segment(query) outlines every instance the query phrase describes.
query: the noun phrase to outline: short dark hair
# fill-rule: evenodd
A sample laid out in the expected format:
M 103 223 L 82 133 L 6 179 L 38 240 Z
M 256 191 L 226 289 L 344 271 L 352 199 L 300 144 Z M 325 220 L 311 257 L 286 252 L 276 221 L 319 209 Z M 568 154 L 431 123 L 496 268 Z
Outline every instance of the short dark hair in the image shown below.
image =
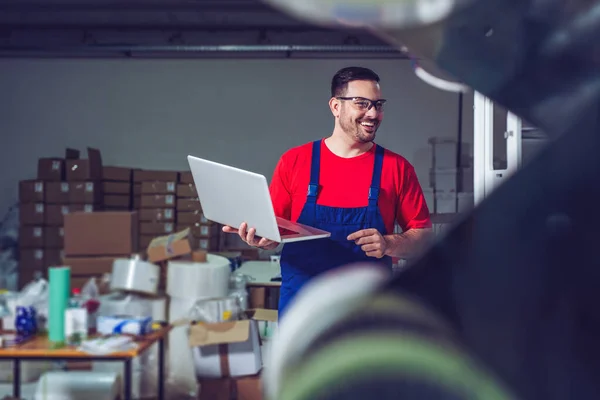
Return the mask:
M 351 66 L 339 70 L 333 77 L 331 83 L 331 97 L 337 97 L 342 96 L 345 94 L 349 82 L 359 80 L 363 80 L 374 81 L 379 83 L 380 79 L 378 75 L 375 72 L 368 68 Z

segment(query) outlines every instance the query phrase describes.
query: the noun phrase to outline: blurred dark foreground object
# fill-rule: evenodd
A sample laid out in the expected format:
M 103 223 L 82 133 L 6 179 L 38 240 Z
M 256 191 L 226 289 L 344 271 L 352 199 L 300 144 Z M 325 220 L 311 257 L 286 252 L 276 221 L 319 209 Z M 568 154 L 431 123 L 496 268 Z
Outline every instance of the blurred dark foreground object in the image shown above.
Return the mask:
M 458 224 L 405 272 L 386 285 L 379 294 L 412 295 L 445 318 L 456 331 L 464 345 L 520 399 L 600 399 L 600 310 L 600 253 L 600 212 L 594 208 L 600 203 L 600 101 L 600 1 L 570 0 L 480 0 L 457 9 L 445 20 L 427 27 L 373 29 L 387 40 L 433 62 L 440 68 L 546 132 L 552 139 L 548 147 Z M 364 399 L 365 380 L 352 378 L 349 365 L 336 367 L 348 369 L 347 379 L 312 399 Z M 379 371 L 373 374 L 369 388 L 378 387 L 377 399 L 395 398 L 404 392 L 394 391 L 395 381 Z M 424 390 L 410 398 L 453 398 Z M 377 342 L 363 342 L 362 346 L 376 346 Z M 340 342 L 345 336 L 338 332 Z M 352 333 L 360 336 L 360 329 Z

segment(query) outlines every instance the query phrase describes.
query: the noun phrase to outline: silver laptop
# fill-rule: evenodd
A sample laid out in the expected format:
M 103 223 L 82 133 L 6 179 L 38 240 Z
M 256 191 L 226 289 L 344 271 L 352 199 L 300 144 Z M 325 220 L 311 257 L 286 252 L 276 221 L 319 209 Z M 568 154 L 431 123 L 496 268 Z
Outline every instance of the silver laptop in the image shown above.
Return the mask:
M 209 220 L 225 225 L 238 228 L 245 221 L 249 228 L 256 228 L 256 235 L 281 243 L 285 243 L 324 238 L 331 236 L 328 232 L 280 218 L 275 215 L 266 178 L 262 175 L 188 155 L 189 166 L 194 180 L 204 216 Z

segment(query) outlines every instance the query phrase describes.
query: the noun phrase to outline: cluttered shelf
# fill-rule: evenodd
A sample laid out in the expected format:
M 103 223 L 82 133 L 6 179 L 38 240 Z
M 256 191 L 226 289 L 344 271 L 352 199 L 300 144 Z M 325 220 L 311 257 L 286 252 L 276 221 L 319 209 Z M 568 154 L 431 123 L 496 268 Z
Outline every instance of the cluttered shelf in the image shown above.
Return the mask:
M 83 351 L 74 346 L 55 347 L 46 335 L 38 335 L 22 343 L 9 347 L 0 348 L 0 359 L 13 359 L 17 358 L 21 359 L 34 358 L 57 359 L 101 359 L 105 358 L 116 359 L 129 359 L 134 358 L 140 355 L 155 343 L 162 339 L 164 339 L 172 328 L 170 324 L 155 331 L 142 336 L 136 336 L 134 341 L 136 346 L 129 350 L 113 352 L 109 354 L 94 354 Z M 13 331 L 3 331 L 2 335 L 10 335 L 16 333 Z M 99 335 L 92 335 L 90 339 L 101 336 Z

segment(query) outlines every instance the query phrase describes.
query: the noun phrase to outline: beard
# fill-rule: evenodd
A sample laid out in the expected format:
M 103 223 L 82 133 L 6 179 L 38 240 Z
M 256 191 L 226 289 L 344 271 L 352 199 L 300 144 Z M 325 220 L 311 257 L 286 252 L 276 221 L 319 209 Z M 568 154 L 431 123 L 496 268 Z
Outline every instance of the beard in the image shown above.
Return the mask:
M 363 119 L 353 120 L 349 118 L 341 118 L 340 121 L 340 125 L 343 131 L 359 142 L 363 143 L 367 143 L 375 141 L 376 134 L 379 124 L 378 120 Z M 361 121 L 362 122 L 370 123 L 374 125 L 371 127 L 361 125 Z

